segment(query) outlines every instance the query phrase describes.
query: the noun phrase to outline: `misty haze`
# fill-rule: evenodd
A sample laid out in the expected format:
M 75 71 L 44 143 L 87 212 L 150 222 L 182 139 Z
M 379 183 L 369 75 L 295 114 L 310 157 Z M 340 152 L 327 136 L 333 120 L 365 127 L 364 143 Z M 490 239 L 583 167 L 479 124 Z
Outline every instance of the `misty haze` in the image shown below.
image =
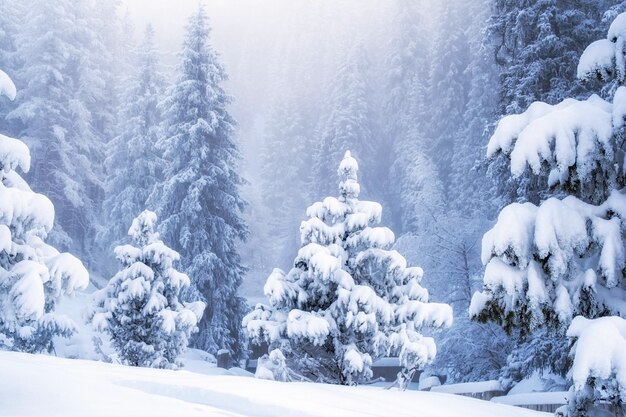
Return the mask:
M 0 370 L 0 417 L 181 416 L 301 416 L 626 417 L 626 0 L 448 0 L 0 0 Z

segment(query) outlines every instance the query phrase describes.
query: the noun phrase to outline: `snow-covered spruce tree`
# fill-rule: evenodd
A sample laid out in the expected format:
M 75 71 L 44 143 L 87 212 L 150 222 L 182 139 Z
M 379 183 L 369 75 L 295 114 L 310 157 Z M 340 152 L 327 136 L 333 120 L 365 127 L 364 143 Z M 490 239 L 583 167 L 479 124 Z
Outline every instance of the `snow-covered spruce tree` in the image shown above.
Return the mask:
M 270 301 L 270 306 L 260 304 L 243 319 L 248 334 L 255 343 L 268 342 L 271 349 L 280 347 L 293 371 L 317 380 L 343 384 L 356 384 L 370 379 L 372 362 L 381 356 L 398 355 L 404 369 L 400 377 L 400 386 L 405 387 L 415 370 L 431 362 L 436 354 L 434 339 L 420 335 L 418 330 L 423 326 L 443 327 L 451 325 L 453 310 L 446 304 L 429 303 L 428 291 L 419 285 L 423 273 L 420 267 L 407 267 L 404 257 L 389 248 L 394 242 L 394 233 L 385 227 L 372 227 L 380 221 L 382 209 L 379 203 L 358 200 L 360 188 L 357 178 L 358 164 L 347 151 L 338 171 L 341 178 L 339 198 L 329 197 L 310 206 L 307 211 L 309 219 L 302 222 L 300 229 L 302 246 L 288 274 L 276 268 L 268 279 L 264 290 Z
M 88 273 L 79 260 L 68 253 L 61 253 L 44 242 L 54 223 L 54 207 L 48 198 L 40 194 L 34 193 L 15 170 L 19 168 L 24 172 L 28 172 L 31 160 L 29 150 L 23 142 L 0 134 L 0 348 L 30 352 L 52 351 L 53 347 L 52 340 L 54 336 L 69 336 L 77 329 L 70 319 L 54 313 L 55 305 L 62 295 L 71 295 L 74 291 L 86 288 L 89 282 Z M 6 74 L 0 70 L 0 96 L 5 95 L 13 100 L 16 94 L 15 86 Z
M 161 100 L 164 84 L 163 78 L 159 71 L 158 59 L 153 38 L 155 33 L 150 25 L 146 28 L 143 42 L 136 51 L 136 71 L 127 82 L 125 105 L 119 117 L 123 132 L 108 143 L 109 155 L 105 161 L 108 174 L 105 186 L 106 198 L 104 202 L 104 212 L 106 227 L 100 232 L 99 239 L 105 249 L 112 248 L 118 244 L 135 215 L 143 209 L 154 186 L 161 177 L 162 163 L 156 144 L 160 134 L 161 110 L 158 104 Z
M 562 331 L 568 327 L 567 335 L 576 342 L 570 353 L 573 363 L 569 374 L 573 383 L 569 403 L 568 415 L 589 416 L 598 401 L 606 401 L 623 412 L 626 388 L 623 378 L 626 368 L 624 327 L 626 290 L 626 252 L 624 231 L 626 227 L 626 177 L 624 173 L 624 141 L 626 114 L 626 87 L 619 86 L 609 102 L 594 94 L 585 100 L 567 99 L 555 105 L 535 101 L 523 114 L 507 116 L 501 120 L 488 145 L 488 157 L 501 153 L 510 159 L 510 171 L 515 176 L 521 175 L 529 168 L 534 176 L 543 176 L 555 197 L 547 198 L 538 205 L 523 203 L 510 204 L 499 213 L 497 224 L 483 237 L 482 258 L 485 269 L 483 291 L 474 294 L 469 314 L 481 321 L 493 320 L 508 330 L 518 329 L 523 335 L 545 326 Z M 623 84 L 624 42 L 626 38 L 626 14 L 621 14 L 610 24 L 607 39 L 592 43 L 584 52 L 578 64 L 578 76 L 585 79 L 597 77 L 604 81 Z
M 209 41 L 209 24 L 204 8 L 200 5 L 198 10 L 189 20 L 186 30 L 178 77 L 163 104 L 166 128 L 163 137 L 157 144 L 163 151 L 164 177 L 149 200 L 162 220 L 160 228 L 161 234 L 182 256 L 183 271 L 191 277 L 194 295 L 206 302 L 206 308 L 199 324 L 199 331 L 192 339 L 192 346 L 214 353 L 221 349 L 229 349 L 234 359 L 245 355 L 245 340 L 240 323 L 246 309 L 245 300 L 236 294 L 245 272 L 237 249 L 238 242 L 247 237 L 247 228 L 241 214 L 246 204 L 240 196 L 240 188 L 244 181 L 238 172 L 239 152 L 234 135 L 234 121 L 226 109 L 230 99 L 221 86 L 227 75 Z
M 115 247 L 115 254 L 123 267 L 96 296 L 96 306 L 91 319 L 95 328 L 108 334 L 114 347 L 123 363 L 127 365 L 162 368 L 175 368 L 181 365 L 179 357 L 186 351 L 191 334 L 196 330 L 205 305 L 201 302 L 183 303 L 179 300 L 181 290 L 189 286 L 190 282 L 188 277 L 174 268 L 172 264 L 180 259 L 179 254 L 165 245 L 155 231 L 156 221 L 156 214 L 146 210 L 134 219 L 128 232 L 136 246 L 126 245 Z

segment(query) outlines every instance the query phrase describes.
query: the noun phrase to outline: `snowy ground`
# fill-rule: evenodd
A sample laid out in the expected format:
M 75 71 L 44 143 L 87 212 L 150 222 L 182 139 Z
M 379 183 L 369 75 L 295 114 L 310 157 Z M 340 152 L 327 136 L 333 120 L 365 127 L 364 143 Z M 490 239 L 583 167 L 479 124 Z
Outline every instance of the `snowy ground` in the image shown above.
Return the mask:
M 346 387 L 307 383 L 283 383 L 260 380 L 245 376 L 219 375 L 220 370 L 207 366 L 203 369 L 192 366 L 197 372 L 160 370 L 128 367 L 98 362 L 0 351 L 0 368 L 3 374 L 0 383 L 0 415 L 8 417 L 35 416 L 91 417 L 176 416 L 299 416 L 303 417 L 322 416 L 377 416 L 466 417 L 537 417 L 550 415 L 514 407 L 446 394 L 414 391 L 400 392 L 368 387 Z

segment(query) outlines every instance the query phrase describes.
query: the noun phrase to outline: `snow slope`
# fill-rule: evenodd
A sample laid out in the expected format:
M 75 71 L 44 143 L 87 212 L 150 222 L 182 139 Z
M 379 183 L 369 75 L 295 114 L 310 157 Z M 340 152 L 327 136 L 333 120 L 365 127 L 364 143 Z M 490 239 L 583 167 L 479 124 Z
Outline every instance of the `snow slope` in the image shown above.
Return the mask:
M 9 417 L 32 416 L 94 417 L 173 416 L 197 417 L 216 416 L 299 416 L 303 417 L 326 416 L 362 417 L 367 416 L 414 416 L 418 414 L 422 417 L 536 417 L 549 415 L 519 408 L 462 397 L 438 393 L 406 391 L 390 391 L 369 387 L 346 387 L 307 383 L 283 383 L 238 376 L 210 375 L 190 372 L 127 367 L 99 362 L 0 351 L 0 368 L 3 374 L 0 383 L 0 415 Z

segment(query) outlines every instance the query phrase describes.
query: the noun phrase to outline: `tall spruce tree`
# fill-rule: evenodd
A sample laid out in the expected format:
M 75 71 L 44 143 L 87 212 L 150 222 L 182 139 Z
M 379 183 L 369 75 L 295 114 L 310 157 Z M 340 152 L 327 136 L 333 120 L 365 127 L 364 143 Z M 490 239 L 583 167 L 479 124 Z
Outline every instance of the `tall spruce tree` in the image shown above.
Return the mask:
M 242 218 L 242 212 L 246 204 L 240 195 L 240 188 L 244 181 L 238 172 L 239 152 L 235 137 L 235 122 L 227 110 L 230 99 L 221 86 L 228 76 L 209 42 L 210 27 L 203 5 L 188 20 L 177 79 L 163 103 L 166 127 L 163 138 L 158 142 L 165 160 L 164 179 L 158 183 L 149 204 L 156 209 L 162 221 L 160 229 L 163 239 L 171 243 L 174 249 L 182 255 L 184 272 L 190 277 L 197 296 L 207 305 L 199 325 L 199 331 L 192 339 L 192 346 L 215 353 L 219 349 L 229 349 L 235 358 L 241 357 L 246 350 L 240 322 L 246 308 L 244 299 L 236 295 L 245 271 L 238 253 L 237 243 L 247 237 L 247 227 Z

